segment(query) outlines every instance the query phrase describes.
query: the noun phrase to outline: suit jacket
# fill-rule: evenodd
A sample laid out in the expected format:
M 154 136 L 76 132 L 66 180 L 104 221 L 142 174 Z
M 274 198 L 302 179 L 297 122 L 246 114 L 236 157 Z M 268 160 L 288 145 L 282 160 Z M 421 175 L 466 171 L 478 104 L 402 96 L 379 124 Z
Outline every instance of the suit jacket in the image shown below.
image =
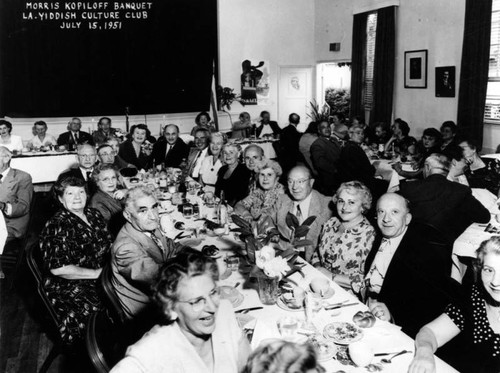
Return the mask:
M 126 221 L 122 213 L 123 209 L 122 203 L 103 191 L 99 190 L 91 197 L 90 203 L 90 207 L 94 208 L 100 212 L 107 224 L 108 230 L 112 235 L 114 237 L 116 237 Z
M 73 150 L 74 149 L 69 149 L 69 145 L 74 145 L 74 141 L 70 130 L 67 132 L 63 133 L 58 137 L 57 142 L 59 146 L 63 145 L 67 146 L 69 150 Z M 79 145 L 86 144 L 94 145 L 94 142 L 92 137 L 89 133 L 81 131 L 79 131 L 79 135 L 77 144 Z
M 194 147 L 191 147 L 189 151 L 187 160 L 187 164 L 185 168 L 184 169 L 184 177 L 191 176 L 191 175 L 195 166 L 195 163 L 200 152 L 201 152 L 198 148 Z M 208 155 L 208 150 L 206 154 Z
M 331 199 L 321 194 L 315 190 L 312 190 L 312 195 L 309 210 L 306 215 L 304 212 L 304 218 L 311 216 L 316 216 L 315 220 L 310 226 L 310 228 L 306 238 L 313 242 L 313 247 L 306 247 L 305 258 L 310 263 L 314 251 L 319 243 L 319 237 L 324 224 L 332 215 L 329 205 Z M 294 212 L 294 201 L 286 194 L 279 197 L 275 207 L 270 213 L 273 222 L 279 231 L 282 238 L 287 240 L 290 238 L 291 232 L 286 223 L 286 217 L 289 212 Z
M 449 270 L 444 272 L 441 252 L 441 247 L 429 242 L 427 228 L 416 223 L 412 222 L 409 226 L 388 267 L 380 293 L 376 296 L 377 300 L 386 304 L 396 324 L 400 326 L 405 333 L 414 338 L 421 327 L 433 320 L 442 313 L 447 305 L 459 296 L 460 287 L 458 283 L 451 279 Z M 368 273 L 380 246 L 382 238 L 378 236 L 365 262 L 365 273 Z
M 156 142 L 153 147 L 152 156 L 155 165 L 159 165 L 165 162 L 165 167 L 174 167 L 178 168 L 182 162 L 183 159 L 187 159 L 189 152 L 189 148 L 181 138 L 178 138 L 176 142 L 169 152 L 167 156 L 165 156 L 166 154 L 167 141 L 163 138 Z
M 469 187 L 458 183 L 447 180 L 445 176 L 437 174 L 433 174 L 422 180 L 412 181 L 408 181 L 400 184 L 400 194 L 410 201 L 413 218 L 430 224 L 445 234 L 449 241 L 452 242 L 471 224 L 475 222 L 480 223 L 487 223 L 490 219 L 490 213 L 478 200 L 474 198 Z
M 73 167 L 66 171 L 60 174 L 57 180 L 57 182 L 59 182 L 63 179 L 69 177 L 74 177 L 85 181 L 86 182 L 89 195 L 89 197 L 93 195 L 97 190 L 97 186 L 93 180 L 91 179 L 85 180 L 85 178 L 81 171 L 80 167 L 76 166 L 78 167 Z
M 92 136 L 93 140 L 96 145 L 100 145 L 106 142 L 109 138 L 114 137 L 115 137 L 116 129 L 114 128 L 110 128 L 108 136 L 101 130 L 103 129 L 99 129 L 93 132 Z
M 119 155 L 124 161 L 133 165 L 139 169 L 146 169 L 150 166 L 151 156 L 146 155 L 141 151 L 138 157 L 133 146 L 131 141 L 124 141 L 120 146 L 119 151 Z
M 280 149 L 279 154 L 279 161 L 283 169 L 283 174 L 286 175 L 289 170 L 295 166 L 298 162 L 303 160 L 302 155 L 299 150 L 299 143 L 301 136 L 294 125 L 290 124 L 281 131 L 279 145 Z
M 161 240 L 164 250 L 161 250 L 152 239 L 142 232 L 135 229 L 128 221 L 120 231 L 111 249 L 111 263 L 113 275 L 111 282 L 118 297 L 123 310 L 128 318 L 132 318 L 146 309 L 150 302 L 151 288 L 155 280 L 159 270 L 166 260 L 176 255 L 180 247 L 171 240 L 164 237 L 158 229 L 155 231 L 155 235 Z
M 281 133 L 281 129 L 276 121 L 270 121 L 268 124 L 271 128 L 273 132 L 274 135 L 280 134 Z M 264 125 L 262 122 L 257 126 L 256 131 L 256 136 L 259 137 L 264 127 Z
M 317 189 L 325 195 L 332 196 L 340 183 L 337 170 L 337 164 L 338 164 L 341 152 L 341 145 L 334 139 L 331 140 L 323 137 L 319 137 L 311 144 L 310 151 L 312 163 L 318 175 L 317 180 Z
M 26 234 L 29 220 L 29 213 L 34 191 L 31 176 L 27 173 L 23 171 L 11 168 L 7 175 L 2 180 L 0 184 L 0 201 L 8 203 L 12 206 L 12 211 L 9 216 L 5 216 L 5 220 L 8 234 L 8 237 L 20 238 Z

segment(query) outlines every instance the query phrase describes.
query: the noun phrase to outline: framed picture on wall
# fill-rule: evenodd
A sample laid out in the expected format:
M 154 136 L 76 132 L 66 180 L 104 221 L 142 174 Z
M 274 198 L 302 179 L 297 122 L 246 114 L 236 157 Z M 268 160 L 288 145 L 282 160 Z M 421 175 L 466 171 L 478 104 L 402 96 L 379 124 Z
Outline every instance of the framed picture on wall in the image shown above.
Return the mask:
M 405 88 L 427 88 L 427 50 L 417 50 L 413 51 L 405 51 L 404 72 L 404 80 Z
M 455 97 L 455 66 L 447 66 L 443 67 L 435 67 L 435 97 Z

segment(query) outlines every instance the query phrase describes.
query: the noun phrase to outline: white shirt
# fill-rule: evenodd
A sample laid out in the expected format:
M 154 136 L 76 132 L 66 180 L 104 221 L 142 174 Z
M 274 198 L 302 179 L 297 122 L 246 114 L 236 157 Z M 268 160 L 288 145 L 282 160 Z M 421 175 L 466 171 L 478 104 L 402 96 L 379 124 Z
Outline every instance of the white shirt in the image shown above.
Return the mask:
M 57 143 L 56 139 L 52 135 L 46 134 L 42 142 L 38 136 L 34 136 L 29 142 L 31 144 L 35 147 L 39 147 L 49 145 L 57 145 Z
M 87 172 L 91 172 L 94 170 L 92 169 L 85 169 L 81 167 L 80 168 L 80 169 L 82 173 L 85 180 L 86 181 L 88 181 Z
M 297 216 L 297 207 L 299 204 L 302 217 L 303 218 L 299 219 L 299 223 L 302 224 L 305 219 L 309 216 L 309 210 L 312 196 L 311 192 L 305 199 L 299 202 L 295 201 L 294 200 L 294 205 L 292 213 L 296 216 Z
M 402 240 L 407 230 L 406 226 L 404 231 L 398 236 L 389 239 L 383 238 L 382 242 L 365 279 L 365 280 L 369 280 L 369 290 L 378 294 L 380 291 L 383 284 L 386 273 L 394 255 Z
M 269 123 L 265 125 L 263 124 L 262 130 L 260 134 L 260 137 L 262 137 L 269 134 L 273 135 L 273 131 Z
M 199 176 L 201 181 L 206 185 L 212 186 L 214 191 L 215 190 L 214 186 L 217 180 L 217 175 L 219 170 L 222 166 L 222 163 L 220 159 L 216 159 L 215 164 L 213 160 L 215 158 L 212 156 L 208 156 L 203 159 L 200 169 Z
M 196 160 L 196 162 L 191 175 L 194 178 L 198 178 L 203 160 L 204 160 L 207 155 L 208 151 L 208 147 L 207 147 L 200 153 Z
M 12 213 L 12 205 L 8 202 L 6 202 L 6 207 L 4 213 L 6 216 L 10 216 Z M 1 173 L 2 177 L 0 181 L 0 182 L 4 182 L 5 179 L 8 173 L 10 172 L 11 168 L 9 167 Z
M 2 140 L 0 140 L 0 145 L 5 147 L 12 151 L 17 150 L 15 151 L 20 151 L 23 149 L 23 145 L 22 138 L 19 136 L 15 135 L 11 135 L 10 138 L 10 142 L 6 143 L 2 142 Z

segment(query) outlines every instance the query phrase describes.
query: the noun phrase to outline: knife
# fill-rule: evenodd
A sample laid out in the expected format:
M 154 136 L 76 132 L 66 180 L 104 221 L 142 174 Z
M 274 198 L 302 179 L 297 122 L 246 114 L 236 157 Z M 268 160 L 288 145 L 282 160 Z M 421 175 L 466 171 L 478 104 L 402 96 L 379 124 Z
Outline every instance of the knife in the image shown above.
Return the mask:
M 347 304 L 337 305 L 331 306 L 327 306 L 323 308 L 326 310 L 332 310 L 344 307 L 352 306 L 356 305 L 360 305 L 360 303 L 349 303 Z

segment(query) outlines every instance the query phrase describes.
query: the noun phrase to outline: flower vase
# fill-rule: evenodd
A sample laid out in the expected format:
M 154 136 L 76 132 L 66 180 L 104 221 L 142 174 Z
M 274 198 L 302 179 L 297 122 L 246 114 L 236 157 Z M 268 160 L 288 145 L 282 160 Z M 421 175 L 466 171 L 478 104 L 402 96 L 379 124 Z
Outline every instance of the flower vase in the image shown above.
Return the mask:
M 264 275 L 258 277 L 258 289 L 259 297 L 261 301 L 264 305 L 271 305 L 275 304 L 278 296 L 278 291 L 279 277 L 269 277 Z

